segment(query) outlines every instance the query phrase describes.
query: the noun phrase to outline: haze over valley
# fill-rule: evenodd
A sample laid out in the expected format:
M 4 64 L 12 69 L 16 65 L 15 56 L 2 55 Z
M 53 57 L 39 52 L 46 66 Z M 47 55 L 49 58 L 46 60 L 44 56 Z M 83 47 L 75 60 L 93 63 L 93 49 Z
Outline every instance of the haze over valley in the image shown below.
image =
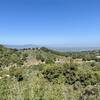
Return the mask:
M 0 0 L 0 100 L 100 100 L 100 0 Z

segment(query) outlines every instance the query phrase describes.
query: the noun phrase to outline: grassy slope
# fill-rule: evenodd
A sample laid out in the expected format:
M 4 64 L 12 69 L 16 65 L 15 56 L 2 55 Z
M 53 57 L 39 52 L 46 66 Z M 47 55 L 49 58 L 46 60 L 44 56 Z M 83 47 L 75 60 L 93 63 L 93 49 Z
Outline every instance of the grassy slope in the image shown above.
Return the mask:
M 7 64 L 5 68 L 1 67 L 0 72 L 0 99 L 7 100 L 85 100 L 83 99 L 92 100 L 100 100 L 100 67 L 99 69 L 100 63 L 98 62 L 96 62 L 94 66 L 91 66 L 91 63 L 84 63 L 86 62 L 79 64 L 71 62 L 67 64 L 59 64 L 51 63 L 36 65 L 27 66 L 18 64 L 17 66 L 11 66 L 8 71 L 7 66 Z M 57 58 L 61 57 L 62 59 L 66 58 L 60 54 L 53 52 L 49 51 L 49 52 L 42 49 L 43 50 L 21 50 L 21 53 L 18 51 L 11 52 L 13 51 L 9 49 L 3 47 L 3 53 L 1 54 L 0 52 L 0 56 L 1 55 L 3 55 L 5 60 L 5 58 L 8 60 L 12 61 L 12 59 L 15 61 L 19 60 L 24 62 L 25 60 L 20 59 L 24 54 L 28 54 L 27 59 L 28 60 L 36 58 L 37 53 L 38 54 L 42 55 L 42 57 L 46 59 L 49 58 L 53 60 L 55 57 Z M 19 54 L 21 55 L 16 57 L 12 57 L 10 56 L 14 54 Z M 9 54 L 9 60 L 8 58 L 4 56 L 4 54 Z M 12 63 L 10 62 L 7 63 L 11 64 Z M 11 62 L 13 63 L 17 63 L 15 62 Z

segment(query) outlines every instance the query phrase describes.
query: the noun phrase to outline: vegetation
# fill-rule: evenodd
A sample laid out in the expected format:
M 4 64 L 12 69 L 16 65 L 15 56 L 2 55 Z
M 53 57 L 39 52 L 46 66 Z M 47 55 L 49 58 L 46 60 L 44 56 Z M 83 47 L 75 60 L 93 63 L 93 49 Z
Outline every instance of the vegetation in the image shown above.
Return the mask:
M 15 49 L 7 48 L 1 45 L 0 46 L 0 100 L 100 100 L 100 51 L 92 51 L 72 52 L 60 52 L 52 50 L 49 49 L 44 47 L 40 48 L 32 48 L 18 49 L 20 50 Z

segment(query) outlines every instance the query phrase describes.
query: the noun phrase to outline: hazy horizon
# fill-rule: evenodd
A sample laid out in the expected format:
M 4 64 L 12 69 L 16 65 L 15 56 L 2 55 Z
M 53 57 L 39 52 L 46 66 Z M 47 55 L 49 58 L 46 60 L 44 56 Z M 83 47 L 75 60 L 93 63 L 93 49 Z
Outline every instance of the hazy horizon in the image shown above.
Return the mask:
M 30 47 L 44 47 L 57 48 L 100 48 L 100 46 L 81 46 L 69 45 L 63 44 L 65 45 L 56 45 L 52 44 L 48 45 L 42 44 L 0 44 L 8 47 L 27 47 L 25 48 Z

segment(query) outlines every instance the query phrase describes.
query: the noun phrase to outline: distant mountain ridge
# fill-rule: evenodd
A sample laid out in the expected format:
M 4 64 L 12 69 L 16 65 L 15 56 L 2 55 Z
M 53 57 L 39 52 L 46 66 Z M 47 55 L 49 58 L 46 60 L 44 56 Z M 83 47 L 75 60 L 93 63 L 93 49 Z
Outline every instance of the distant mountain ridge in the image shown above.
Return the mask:
M 56 47 L 52 46 L 54 47 L 50 46 L 36 45 L 28 44 L 24 44 L 26 45 L 4 45 L 5 47 L 10 48 L 15 48 L 19 49 L 28 48 L 33 48 L 46 47 L 50 49 L 56 50 L 59 51 L 87 51 L 96 50 L 100 50 L 100 47 L 58 47 L 54 46 Z
M 20 49 L 27 48 L 31 48 L 42 47 L 38 45 L 27 44 L 25 45 L 4 45 L 5 47 L 10 48 L 15 48 Z

